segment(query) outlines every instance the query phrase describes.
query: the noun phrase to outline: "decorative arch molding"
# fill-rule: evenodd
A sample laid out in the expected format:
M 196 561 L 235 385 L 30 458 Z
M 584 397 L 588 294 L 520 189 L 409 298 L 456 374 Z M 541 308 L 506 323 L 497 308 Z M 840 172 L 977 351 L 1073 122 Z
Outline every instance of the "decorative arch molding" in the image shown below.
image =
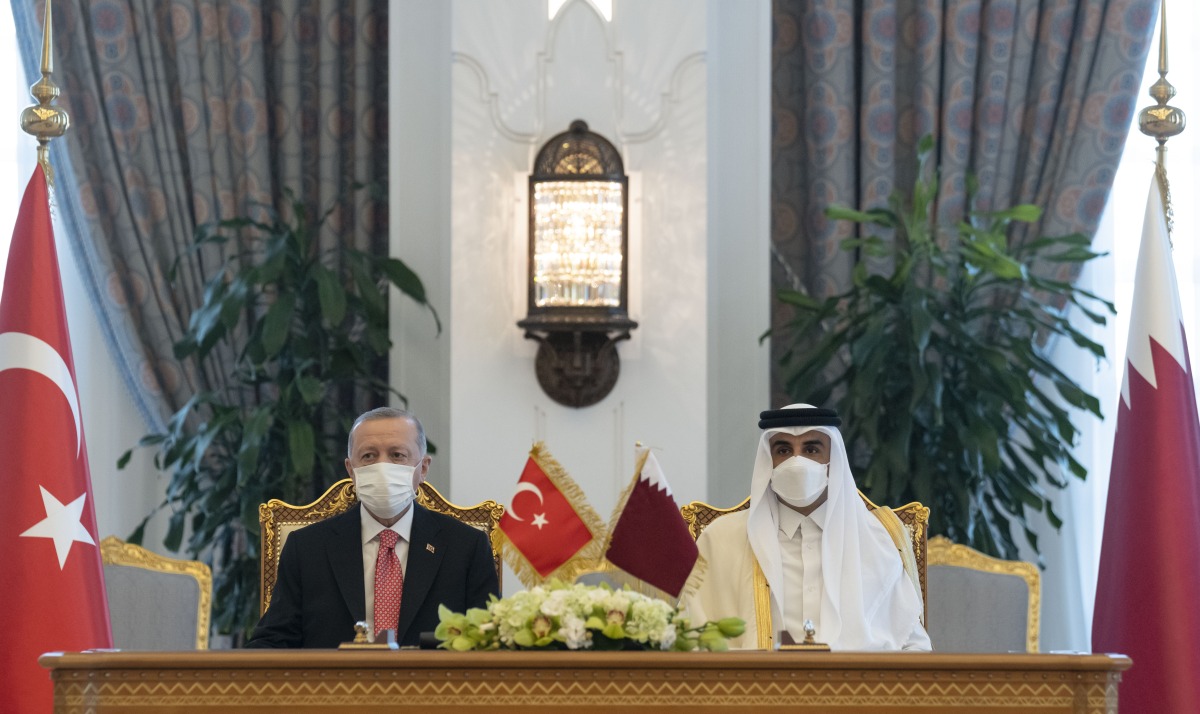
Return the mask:
M 465 53 L 452 52 L 452 62 L 470 69 L 477 79 L 479 86 L 479 101 L 488 106 L 488 114 L 493 127 L 502 135 L 516 143 L 534 145 L 541 133 L 544 119 L 544 108 L 541 104 L 542 85 L 543 79 L 539 77 L 538 84 L 539 104 L 533 133 L 522 132 L 510 127 L 500 114 L 500 94 L 492 89 L 486 68 L 476 59 Z
M 679 101 L 687 73 L 695 67 L 704 65 L 708 54 L 703 51 L 690 53 L 681 58 L 672 70 L 664 88 L 659 94 L 659 107 L 653 118 L 646 126 L 632 129 L 625 126 L 624 106 L 625 94 L 624 53 L 616 49 L 617 43 L 613 27 L 588 0 L 569 0 L 549 22 L 542 46 L 536 57 L 534 112 L 533 126 L 526 131 L 511 127 L 501 114 L 501 93 L 493 88 L 487 69 L 480 61 L 466 52 L 456 51 L 452 53 L 452 61 L 471 70 L 479 84 L 479 101 L 487 106 L 489 118 L 496 131 L 513 142 L 534 146 L 545 138 L 547 79 L 549 69 L 555 62 L 555 49 L 560 29 L 567 9 L 577 4 L 588 9 L 592 17 L 598 23 L 605 41 L 604 56 L 613 73 L 612 100 L 613 114 L 616 119 L 616 136 L 618 145 L 625 146 L 649 142 L 661 134 L 670 119 L 671 107 Z
M 623 144 L 635 144 L 647 142 L 658 136 L 664 129 L 670 118 L 672 106 L 678 102 L 683 90 L 683 79 L 688 71 L 695 67 L 706 65 L 706 52 L 696 52 L 686 56 L 677 64 L 673 70 L 666 89 L 660 94 L 660 107 L 655 119 L 645 130 L 638 132 L 627 132 L 622 127 L 623 116 L 618 112 L 618 136 Z

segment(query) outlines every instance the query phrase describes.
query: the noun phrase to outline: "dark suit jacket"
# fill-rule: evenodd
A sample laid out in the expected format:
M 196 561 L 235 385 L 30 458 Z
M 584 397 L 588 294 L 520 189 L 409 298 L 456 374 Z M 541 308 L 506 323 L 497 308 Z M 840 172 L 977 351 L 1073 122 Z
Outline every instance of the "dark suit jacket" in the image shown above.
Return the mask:
M 345 513 L 300 529 L 289 536 L 281 553 L 277 580 L 269 606 L 255 629 L 246 647 L 279 647 L 332 648 L 354 639 L 354 623 L 365 619 L 364 567 L 362 555 L 360 504 Z M 499 590 L 492 552 L 485 533 L 447 516 L 434 513 L 414 503 L 414 514 L 396 640 L 402 645 L 417 645 L 422 632 L 433 632 L 439 621 L 438 604 L 460 613 L 471 607 L 485 608 L 489 595 Z

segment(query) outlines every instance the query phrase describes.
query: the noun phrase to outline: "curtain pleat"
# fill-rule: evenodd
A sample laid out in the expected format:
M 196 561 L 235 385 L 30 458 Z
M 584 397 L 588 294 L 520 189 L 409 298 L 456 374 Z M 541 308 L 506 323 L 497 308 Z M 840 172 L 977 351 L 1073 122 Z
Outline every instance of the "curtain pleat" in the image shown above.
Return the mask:
M 260 213 L 265 205 L 286 212 L 285 188 L 293 190 L 314 216 L 338 203 L 321 241 L 325 248 L 335 241 L 383 254 L 387 246 L 386 191 L 348 193 L 352 184 L 387 185 L 387 0 L 162 0 L 60 0 L 54 4 L 55 79 L 63 91 L 59 103 L 71 113 L 72 129 L 56 145 L 52 160 L 59 172 L 57 207 L 82 270 L 105 337 L 138 407 L 155 429 L 200 389 L 233 390 L 219 361 L 201 375 L 175 360 L 172 350 L 222 257 L 217 248 L 184 256 L 173 283 L 166 277 L 175 259 L 187 252 L 198 224 Z M 38 77 L 43 3 L 12 0 L 27 76 Z

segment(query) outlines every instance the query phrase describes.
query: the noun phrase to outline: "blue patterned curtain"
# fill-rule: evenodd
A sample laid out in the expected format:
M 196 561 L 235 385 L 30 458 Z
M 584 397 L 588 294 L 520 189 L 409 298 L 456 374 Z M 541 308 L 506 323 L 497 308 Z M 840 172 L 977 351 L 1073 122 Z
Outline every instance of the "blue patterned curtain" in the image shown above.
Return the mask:
M 384 185 L 387 175 L 387 0 L 60 0 L 54 4 L 55 77 L 73 125 L 55 152 L 58 206 L 110 348 L 145 418 L 156 429 L 198 389 L 223 387 L 223 373 L 191 374 L 174 358 L 172 350 L 216 264 L 214 255 L 192 255 L 181 264 L 177 283 L 169 285 L 166 274 L 173 261 L 187 249 L 197 224 L 254 213 L 265 205 L 284 210 L 284 188 L 291 189 L 314 212 L 337 203 L 325 241 L 346 241 L 363 250 L 387 251 L 387 204 L 365 192 L 346 194 L 352 183 Z M 28 76 L 36 78 L 40 54 L 42 2 L 11 0 Z
M 827 220 L 822 211 L 832 203 L 864 208 L 882 206 L 894 188 L 912 185 L 916 143 L 925 133 L 934 135 L 941 182 L 939 221 L 954 222 L 963 215 L 967 174 L 979 177 L 981 209 L 1033 202 L 1045 210 L 1042 221 L 1015 240 L 1034 234 L 1095 233 L 1125 141 L 1156 16 L 1158 0 L 774 0 L 772 216 L 773 287 L 802 288 L 819 297 L 848 288 L 854 255 L 838 249 L 853 227 Z M 776 303 L 773 321 L 781 326 L 785 311 Z

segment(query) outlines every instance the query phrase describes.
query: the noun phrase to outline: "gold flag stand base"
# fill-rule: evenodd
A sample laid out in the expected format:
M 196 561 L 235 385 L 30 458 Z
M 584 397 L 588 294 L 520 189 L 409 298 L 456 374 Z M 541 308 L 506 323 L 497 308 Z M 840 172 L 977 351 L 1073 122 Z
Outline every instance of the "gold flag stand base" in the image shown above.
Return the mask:
M 382 642 L 368 642 L 367 637 L 368 624 L 364 621 L 360 621 L 355 624 L 355 640 L 338 645 L 338 650 L 354 650 L 358 651 L 367 650 L 399 650 L 395 637 L 395 630 L 384 630 L 386 641 Z
M 830 647 L 828 644 L 815 641 L 815 630 L 811 628 L 811 623 L 806 622 L 806 635 L 803 642 L 797 643 L 789 632 L 785 630 L 780 632 L 780 644 L 778 648 L 779 651 L 787 651 L 830 652 Z

